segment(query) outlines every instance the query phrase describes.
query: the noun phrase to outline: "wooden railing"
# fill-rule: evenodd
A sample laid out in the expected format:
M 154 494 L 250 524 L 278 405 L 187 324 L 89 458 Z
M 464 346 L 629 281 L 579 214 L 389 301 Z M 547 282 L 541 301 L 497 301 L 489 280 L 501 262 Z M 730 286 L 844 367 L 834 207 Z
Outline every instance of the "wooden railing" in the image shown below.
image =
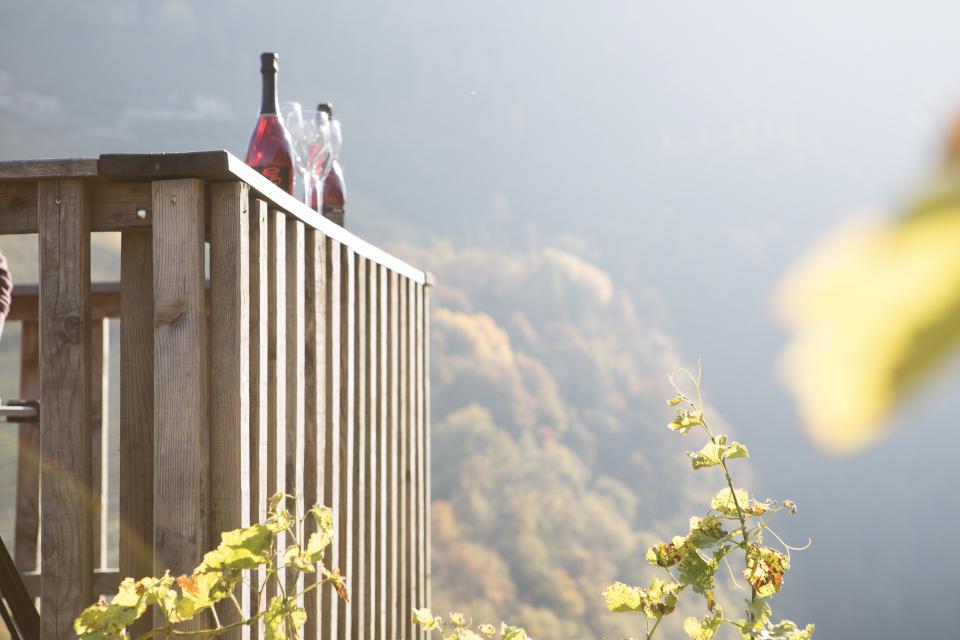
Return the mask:
M 429 276 L 340 228 L 280 190 L 226 151 L 184 154 L 104 155 L 98 159 L 0 162 L 0 235 L 36 233 L 39 239 L 40 285 L 16 288 L 11 320 L 21 322 L 21 396 L 40 401 L 40 423 L 19 425 L 15 559 L 40 602 L 42 638 L 70 638 L 73 617 L 99 593 L 113 591 L 120 577 L 189 572 L 224 531 L 263 519 L 266 499 L 276 491 L 296 491 L 306 505 L 319 501 L 335 509 L 339 535 L 326 560 L 347 574 L 351 603 L 338 602 L 328 590 L 307 594 L 307 638 L 405 640 L 423 636 L 410 623 L 410 608 L 429 603 Z M 119 568 L 106 567 L 106 433 L 119 427 Z M 121 232 L 120 284 L 90 285 L 90 235 L 100 230 Z M 104 395 L 109 387 L 106 320 L 120 319 L 120 426 L 109 422 Z M 255 572 L 240 597 L 246 612 L 254 608 Z

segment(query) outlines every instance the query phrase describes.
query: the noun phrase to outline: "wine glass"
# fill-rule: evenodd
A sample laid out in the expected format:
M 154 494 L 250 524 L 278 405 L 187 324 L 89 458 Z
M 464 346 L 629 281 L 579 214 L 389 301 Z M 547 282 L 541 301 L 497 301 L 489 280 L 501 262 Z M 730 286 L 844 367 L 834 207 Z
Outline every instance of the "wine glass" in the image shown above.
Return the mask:
M 322 157 L 331 155 L 331 129 L 328 115 L 320 111 L 303 109 L 299 102 L 286 102 L 281 105 L 281 117 L 292 139 L 296 165 L 304 188 L 303 199 L 306 204 L 310 205 L 313 193 L 325 175 L 322 164 L 318 162 Z

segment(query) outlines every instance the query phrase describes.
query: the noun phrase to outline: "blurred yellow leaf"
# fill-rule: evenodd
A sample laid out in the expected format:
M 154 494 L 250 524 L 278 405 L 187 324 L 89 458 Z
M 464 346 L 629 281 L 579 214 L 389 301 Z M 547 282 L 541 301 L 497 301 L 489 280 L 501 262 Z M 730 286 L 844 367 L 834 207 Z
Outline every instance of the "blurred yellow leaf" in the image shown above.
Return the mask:
M 852 454 L 877 441 L 887 432 L 889 412 L 942 362 L 960 340 L 960 201 L 941 192 L 923 199 L 908 217 L 894 222 L 860 222 L 846 225 L 822 241 L 788 275 L 777 294 L 778 313 L 793 334 L 781 361 L 784 378 L 797 399 L 800 413 L 813 440 L 826 451 L 837 454 Z

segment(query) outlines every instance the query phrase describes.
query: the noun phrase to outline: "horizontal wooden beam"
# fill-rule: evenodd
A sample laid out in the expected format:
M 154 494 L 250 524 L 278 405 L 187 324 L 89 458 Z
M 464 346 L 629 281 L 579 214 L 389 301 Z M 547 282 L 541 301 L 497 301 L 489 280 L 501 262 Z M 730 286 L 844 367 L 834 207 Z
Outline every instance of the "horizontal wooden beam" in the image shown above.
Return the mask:
M 200 152 L 163 154 L 106 154 L 100 156 L 99 171 L 101 176 L 119 180 L 150 180 L 193 177 L 203 178 L 209 181 L 231 181 L 240 180 L 248 184 L 272 208 L 280 209 L 340 243 L 351 248 L 356 253 L 388 268 L 420 284 L 425 284 L 428 279 L 424 272 L 361 239 L 318 213 L 272 183 L 235 156 L 224 150 Z
M 0 179 L 13 179 L 20 180 L 40 178 L 92 177 L 98 175 L 98 160 L 94 158 L 73 158 L 69 159 L 16 160 L 6 161 L 0 161 Z
M 96 231 L 120 231 L 138 227 L 149 227 L 151 223 L 151 196 L 149 182 L 107 182 L 90 182 L 92 205 L 91 230 Z M 0 182 L 0 235 L 37 233 L 37 200 L 38 182 Z M 138 216 L 138 210 L 143 210 L 144 217 Z
M 91 289 L 91 317 L 95 319 L 120 318 L 120 284 L 115 282 L 92 284 Z M 35 284 L 15 285 L 8 321 L 30 321 L 37 322 L 39 318 L 38 306 L 39 302 L 39 285 Z
M 118 569 L 105 569 L 103 570 L 95 570 L 93 577 L 93 587 L 95 595 L 111 595 L 117 592 L 121 579 Z M 27 589 L 34 598 L 39 597 L 41 576 L 40 572 L 27 572 L 22 574 L 22 577 Z

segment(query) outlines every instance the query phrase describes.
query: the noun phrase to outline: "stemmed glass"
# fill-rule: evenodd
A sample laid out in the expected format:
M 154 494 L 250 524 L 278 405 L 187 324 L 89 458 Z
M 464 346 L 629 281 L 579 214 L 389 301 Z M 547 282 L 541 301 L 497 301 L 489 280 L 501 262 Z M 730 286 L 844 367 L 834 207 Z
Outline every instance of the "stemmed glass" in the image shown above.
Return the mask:
M 313 194 L 329 171 L 332 162 L 320 161 L 331 156 L 331 128 L 328 113 L 316 110 L 306 110 L 297 102 L 286 102 L 281 105 L 281 115 L 284 124 L 291 136 L 298 173 L 304 188 L 303 200 L 307 205 L 311 204 Z

